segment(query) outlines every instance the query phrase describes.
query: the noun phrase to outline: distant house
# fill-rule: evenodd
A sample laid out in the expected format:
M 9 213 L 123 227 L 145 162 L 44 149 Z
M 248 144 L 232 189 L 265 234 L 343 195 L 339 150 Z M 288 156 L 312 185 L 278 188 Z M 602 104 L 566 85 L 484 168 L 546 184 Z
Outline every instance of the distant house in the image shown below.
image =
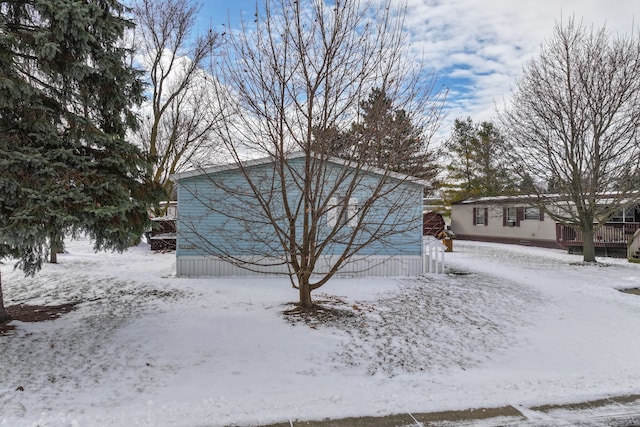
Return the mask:
M 451 213 L 452 230 L 459 239 L 505 243 L 565 249 L 573 253 L 581 253 L 583 245 L 582 236 L 580 232 L 570 227 L 555 222 L 539 208 L 531 197 L 523 196 L 474 198 L 452 204 Z M 595 233 L 594 240 L 597 254 L 603 256 L 627 257 L 627 245 L 635 232 L 640 226 L 640 211 L 636 205 L 631 205 L 626 209 L 619 212 Z
M 281 183 L 276 177 L 277 169 L 269 157 L 246 162 L 243 168 L 230 164 L 176 174 L 172 178 L 177 187 L 178 210 L 176 258 L 178 276 L 231 276 L 288 273 L 288 266 L 283 262 L 282 245 L 272 240 L 273 226 L 264 222 L 262 207 L 258 206 L 254 191 L 273 195 L 272 205 L 273 215 L 280 215 L 278 198 L 283 194 L 273 189 Z M 361 219 L 370 229 L 387 236 L 379 240 L 374 240 L 353 258 L 339 274 L 353 276 L 417 276 L 431 270 L 431 263 L 424 259 L 425 251 L 422 236 L 422 198 L 424 183 L 420 180 L 399 174 L 391 174 L 392 190 L 374 203 L 366 218 Z M 330 199 L 330 205 L 348 204 L 349 218 L 338 218 L 339 209 L 329 209 L 321 222 L 320 234 L 328 232 L 339 221 L 343 221 L 346 234 L 358 219 L 359 206 L 371 197 L 371 190 L 382 177 L 382 172 L 373 168 L 366 171 L 365 177 L 350 195 L 349 199 L 341 199 L 338 194 Z M 327 245 L 317 269 L 321 271 L 331 264 L 332 257 L 341 255 L 341 243 Z M 287 173 L 298 174 L 303 170 L 305 158 L 298 152 L 287 157 Z M 328 159 L 325 179 L 330 180 L 350 165 L 339 159 Z M 301 193 L 296 190 L 297 186 L 292 184 L 287 190 L 289 204 L 295 206 L 300 202 Z M 248 174 L 262 188 L 250 189 L 244 174 Z M 242 261 L 255 261 L 250 269 L 242 268 Z M 390 206 L 397 206 L 401 200 L 402 209 L 388 210 Z M 400 230 L 391 229 L 394 225 L 403 224 Z M 366 231 L 360 238 L 366 239 Z

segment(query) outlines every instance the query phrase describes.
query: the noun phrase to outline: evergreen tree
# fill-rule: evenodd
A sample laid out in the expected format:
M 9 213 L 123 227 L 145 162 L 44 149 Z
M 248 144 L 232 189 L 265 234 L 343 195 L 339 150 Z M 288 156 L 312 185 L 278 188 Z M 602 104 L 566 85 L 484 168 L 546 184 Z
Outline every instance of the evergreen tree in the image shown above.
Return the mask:
M 0 257 L 11 256 L 17 259 L 17 266 L 29 275 L 38 271 L 50 245 L 59 245 L 63 234 L 85 232 L 93 239 L 96 250 L 123 250 L 147 227 L 147 212 L 154 190 L 147 186 L 148 165 L 142 161 L 139 150 L 125 140 L 125 133 L 137 123 L 130 106 L 141 101 L 142 86 L 137 72 L 125 63 L 129 53 L 121 47 L 121 38 L 130 24 L 124 17 L 125 9 L 115 0 L 74 1 L 64 0 L 36 1 L 0 1 L 0 171 Z M 0 319 L 6 318 L 0 289 Z
M 450 139 L 445 144 L 450 160 L 447 168 L 450 185 L 447 198 L 453 202 L 476 196 L 493 196 L 507 194 L 514 194 L 520 192 L 520 185 L 514 181 L 504 160 L 503 150 L 505 146 L 504 140 L 496 127 L 490 122 L 483 122 L 478 125 L 474 124 L 470 117 L 465 120 L 456 119 Z
M 450 160 L 447 166 L 448 178 L 448 185 L 453 187 L 448 191 L 453 202 L 462 200 L 474 194 L 475 188 L 476 165 L 474 160 L 475 154 L 475 147 L 477 144 L 477 138 L 475 134 L 475 127 L 470 117 L 465 120 L 455 119 L 454 126 L 451 137 L 445 144 Z M 457 191 L 454 183 L 457 183 Z
M 536 194 L 539 190 L 539 183 L 537 183 L 530 174 L 524 173 L 520 179 L 519 177 L 518 193 L 525 195 L 529 195 Z
M 484 121 L 479 124 L 477 128 L 477 146 L 475 156 L 475 161 L 478 167 L 477 186 L 487 196 L 494 196 L 508 194 L 515 194 L 520 191 L 519 186 L 509 171 L 504 154 L 505 141 L 496 127 L 490 122 Z
M 422 129 L 414 125 L 407 111 L 393 106 L 393 102 L 386 94 L 385 89 L 375 88 L 369 94 L 368 98 L 360 103 L 360 120 L 352 124 L 350 132 L 350 138 L 345 139 L 356 145 L 359 156 L 364 157 L 368 164 L 382 169 L 386 169 L 420 178 L 432 183 L 427 192 L 433 189 L 436 185 L 435 180 L 438 170 L 433 153 L 427 150 L 422 135 Z

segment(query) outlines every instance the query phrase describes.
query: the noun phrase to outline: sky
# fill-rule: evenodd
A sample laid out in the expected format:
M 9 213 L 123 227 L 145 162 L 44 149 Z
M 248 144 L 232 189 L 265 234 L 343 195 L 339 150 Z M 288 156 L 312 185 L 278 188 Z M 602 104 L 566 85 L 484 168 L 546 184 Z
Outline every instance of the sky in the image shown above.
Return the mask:
M 456 118 L 470 117 L 476 122 L 495 119 L 496 109 L 501 107 L 526 62 L 538 55 L 542 42 L 552 36 L 555 23 L 560 20 L 566 21 L 572 14 L 588 26 L 599 28 L 605 25 L 611 32 L 629 35 L 640 22 L 640 0 L 540 0 L 524 2 L 515 0 L 407 0 L 408 11 L 405 26 L 411 45 L 411 50 L 424 57 L 427 63 L 438 75 L 439 83 L 449 89 L 443 126 L 448 129 Z M 201 23 L 219 28 L 228 21 L 233 26 L 238 25 L 240 17 L 243 13 L 251 17 L 256 6 L 256 0 L 214 0 L 205 2 L 201 11 Z

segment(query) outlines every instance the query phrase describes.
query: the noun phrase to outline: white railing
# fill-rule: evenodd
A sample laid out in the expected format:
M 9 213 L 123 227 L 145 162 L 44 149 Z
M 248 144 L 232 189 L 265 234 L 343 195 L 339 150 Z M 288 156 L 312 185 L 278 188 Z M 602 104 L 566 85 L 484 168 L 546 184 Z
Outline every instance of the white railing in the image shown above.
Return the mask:
M 627 248 L 627 260 L 631 260 L 637 251 L 640 250 L 640 227 L 639 229 L 635 231 L 635 232 L 628 243 Z
M 440 240 L 432 236 L 423 236 L 423 274 L 440 274 L 444 273 L 444 255 L 447 248 Z

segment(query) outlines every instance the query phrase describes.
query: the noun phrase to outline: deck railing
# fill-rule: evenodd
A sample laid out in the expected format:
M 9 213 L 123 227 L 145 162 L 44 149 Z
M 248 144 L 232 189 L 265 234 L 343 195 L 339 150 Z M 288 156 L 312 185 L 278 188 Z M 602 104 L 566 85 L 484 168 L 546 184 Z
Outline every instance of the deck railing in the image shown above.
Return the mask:
M 622 246 L 626 247 L 631 241 L 637 230 L 640 229 L 640 223 L 607 223 L 596 230 L 593 237 L 595 246 Z M 556 241 L 561 245 L 569 247 L 576 246 L 582 246 L 584 241 L 582 232 L 561 224 L 556 224 Z

